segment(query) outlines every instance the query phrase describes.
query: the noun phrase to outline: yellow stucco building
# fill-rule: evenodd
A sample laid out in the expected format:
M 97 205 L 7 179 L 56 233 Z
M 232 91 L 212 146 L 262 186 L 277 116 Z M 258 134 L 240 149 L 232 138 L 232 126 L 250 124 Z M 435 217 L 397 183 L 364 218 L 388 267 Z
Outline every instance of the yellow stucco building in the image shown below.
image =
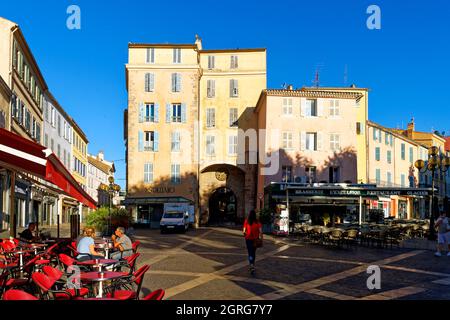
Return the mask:
M 88 153 L 88 140 L 85 134 L 71 117 L 71 123 L 73 130 L 72 153 L 73 157 L 71 166 L 72 174 L 77 182 L 82 186 L 85 191 L 87 191 L 87 175 Z

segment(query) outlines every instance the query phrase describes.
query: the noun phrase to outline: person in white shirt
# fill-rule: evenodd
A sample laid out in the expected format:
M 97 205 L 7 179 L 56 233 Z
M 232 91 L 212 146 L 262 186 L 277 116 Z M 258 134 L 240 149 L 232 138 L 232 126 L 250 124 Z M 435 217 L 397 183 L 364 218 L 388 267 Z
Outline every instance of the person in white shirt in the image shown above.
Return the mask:
M 447 243 L 449 249 L 447 254 L 450 258 L 450 251 L 449 234 L 450 236 L 449 222 L 445 212 L 441 212 L 441 214 L 437 221 L 436 220 L 435 226 L 438 230 L 438 240 L 437 251 L 434 256 L 440 257 L 445 250 L 445 246 Z

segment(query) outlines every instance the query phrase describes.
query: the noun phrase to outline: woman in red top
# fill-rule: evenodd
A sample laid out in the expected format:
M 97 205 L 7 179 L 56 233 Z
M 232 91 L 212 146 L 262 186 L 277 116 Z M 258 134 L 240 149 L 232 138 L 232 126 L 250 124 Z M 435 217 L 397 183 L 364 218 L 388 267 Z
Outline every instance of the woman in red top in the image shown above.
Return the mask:
M 250 270 L 253 275 L 255 270 L 256 248 L 254 244 L 255 239 L 260 238 L 262 241 L 263 237 L 262 230 L 262 226 L 258 220 L 256 216 L 256 212 L 253 210 L 251 210 L 247 218 L 244 222 L 244 226 L 243 231 L 245 239 L 248 252 L 248 258 L 250 266 Z

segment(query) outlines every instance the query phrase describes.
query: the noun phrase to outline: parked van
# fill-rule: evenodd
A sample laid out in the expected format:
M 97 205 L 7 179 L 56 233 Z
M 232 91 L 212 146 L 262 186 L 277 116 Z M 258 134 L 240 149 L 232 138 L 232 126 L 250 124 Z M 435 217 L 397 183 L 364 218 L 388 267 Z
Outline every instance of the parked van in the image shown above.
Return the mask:
M 161 233 L 168 231 L 179 231 L 184 233 L 188 230 L 189 226 L 189 213 L 181 211 L 165 211 L 160 222 L 160 227 Z

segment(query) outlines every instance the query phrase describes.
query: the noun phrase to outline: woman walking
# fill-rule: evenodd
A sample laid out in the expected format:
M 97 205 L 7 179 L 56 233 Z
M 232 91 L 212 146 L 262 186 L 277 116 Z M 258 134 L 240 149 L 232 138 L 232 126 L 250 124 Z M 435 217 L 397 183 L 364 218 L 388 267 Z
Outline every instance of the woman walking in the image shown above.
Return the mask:
M 255 271 L 255 265 L 257 244 L 255 242 L 259 239 L 261 242 L 263 238 L 262 227 L 256 216 L 256 212 L 253 210 L 251 210 L 247 218 L 244 222 L 243 232 L 245 239 L 248 252 L 248 258 L 250 266 L 250 271 L 253 275 Z

